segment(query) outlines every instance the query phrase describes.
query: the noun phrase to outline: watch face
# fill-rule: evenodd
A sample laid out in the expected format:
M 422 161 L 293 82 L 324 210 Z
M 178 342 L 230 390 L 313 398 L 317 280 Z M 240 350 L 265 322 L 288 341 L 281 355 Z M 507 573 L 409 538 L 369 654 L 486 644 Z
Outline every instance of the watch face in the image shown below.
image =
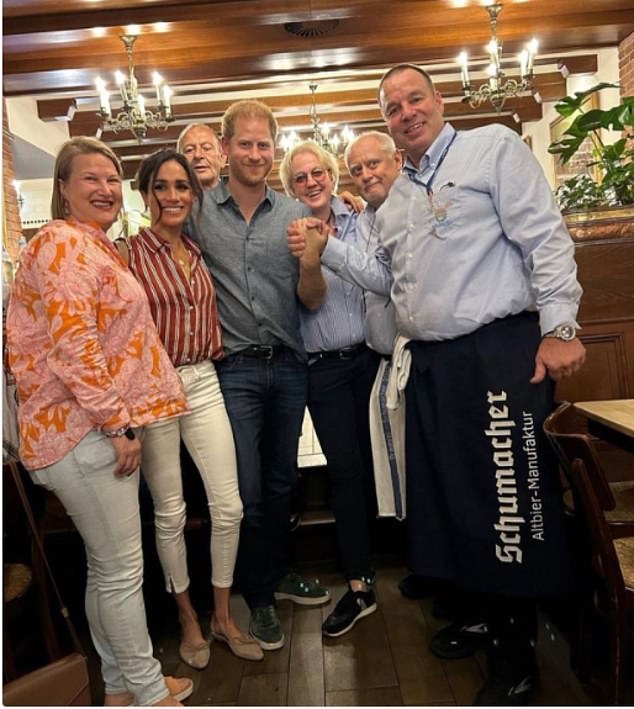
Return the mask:
M 575 338 L 576 332 L 575 328 L 570 325 L 563 325 L 556 328 L 556 337 L 557 337 L 565 341 L 569 341 Z

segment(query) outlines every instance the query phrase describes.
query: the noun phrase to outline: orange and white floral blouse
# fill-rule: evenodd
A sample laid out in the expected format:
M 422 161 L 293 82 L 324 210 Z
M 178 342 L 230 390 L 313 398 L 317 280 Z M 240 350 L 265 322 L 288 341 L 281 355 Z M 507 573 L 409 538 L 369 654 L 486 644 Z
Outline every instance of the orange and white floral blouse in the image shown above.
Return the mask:
M 136 427 L 187 411 L 187 407 L 180 380 L 161 343 L 154 325 L 145 293 L 102 230 L 94 226 L 70 220 L 54 220 L 42 228 L 22 251 L 20 265 L 12 289 L 6 323 L 10 367 L 16 377 L 19 403 L 20 457 L 26 467 L 35 470 L 60 461 L 91 429 L 110 431 L 129 425 Z

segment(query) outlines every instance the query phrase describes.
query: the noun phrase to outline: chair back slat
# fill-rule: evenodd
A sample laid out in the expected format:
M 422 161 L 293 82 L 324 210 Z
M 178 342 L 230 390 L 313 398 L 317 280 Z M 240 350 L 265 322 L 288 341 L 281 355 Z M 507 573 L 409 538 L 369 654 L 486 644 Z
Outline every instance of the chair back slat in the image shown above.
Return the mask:
M 588 536 L 592 565 L 596 576 L 590 591 L 594 602 L 597 598 L 593 589 L 603 590 L 611 629 L 608 701 L 617 705 L 622 703 L 624 667 L 623 662 L 623 649 L 628 638 L 629 622 L 628 614 L 632 605 L 615 545 L 613 540 L 625 536 L 634 536 L 634 525 L 630 522 L 608 519 L 606 513 L 616 509 L 616 502 L 597 450 L 598 439 L 587 431 L 587 421 L 577 413 L 571 404 L 565 402 L 544 422 L 544 431 L 558 454 L 562 467 L 575 496 L 575 509 L 581 512 Z

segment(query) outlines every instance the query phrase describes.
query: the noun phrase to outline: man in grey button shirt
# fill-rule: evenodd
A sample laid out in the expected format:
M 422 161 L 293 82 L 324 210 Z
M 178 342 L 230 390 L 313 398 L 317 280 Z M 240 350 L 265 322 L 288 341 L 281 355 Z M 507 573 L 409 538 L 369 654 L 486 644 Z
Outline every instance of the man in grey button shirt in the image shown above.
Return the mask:
M 297 295 L 299 264 L 287 250 L 286 227 L 293 219 L 307 216 L 308 210 L 297 202 L 268 188 L 266 179 L 272 169 L 277 125 L 270 108 L 258 101 L 243 100 L 229 106 L 222 119 L 222 147 L 228 159 L 229 175 L 227 183 L 206 191 L 200 212 L 190 220 L 190 232 L 197 239 L 214 280 L 226 358 L 215 364 L 236 444 L 240 492 L 245 507 L 236 575 L 251 612 L 250 632 L 265 651 L 281 648 L 285 639 L 275 610 L 274 595 L 276 588 L 282 597 L 304 604 L 317 604 L 330 600 L 328 590 L 292 574 L 280 579 L 285 569 L 285 552 L 288 541 L 291 494 L 296 482 L 297 450 L 306 401 L 307 373 L 306 355 L 300 334 Z M 310 283 L 312 293 L 302 299 L 307 308 L 319 305 L 320 284 Z

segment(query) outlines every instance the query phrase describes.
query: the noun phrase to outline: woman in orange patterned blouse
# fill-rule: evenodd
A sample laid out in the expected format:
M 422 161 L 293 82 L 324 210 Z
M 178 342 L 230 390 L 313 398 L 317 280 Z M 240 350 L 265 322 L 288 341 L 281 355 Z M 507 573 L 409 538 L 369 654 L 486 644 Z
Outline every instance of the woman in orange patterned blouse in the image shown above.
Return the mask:
M 93 641 L 100 656 L 106 705 L 175 705 L 191 694 L 193 686 L 190 679 L 164 678 L 149 637 L 142 593 L 143 565 L 138 495 L 141 444 L 136 435 L 144 425 L 187 411 L 181 384 L 159 339 L 145 294 L 105 234 L 117 217 L 122 204 L 121 167 L 112 150 L 93 138 L 76 138 L 63 145 L 55 164 L 51 221 L 38 232 L 21 254 L 21 264 L 12 289 L 6 324 L 10 365 L 16 377 L 19 401 L 20 456 L 36 483 L 57 494 L 84 541 L 87 558 L 86 611 Z

